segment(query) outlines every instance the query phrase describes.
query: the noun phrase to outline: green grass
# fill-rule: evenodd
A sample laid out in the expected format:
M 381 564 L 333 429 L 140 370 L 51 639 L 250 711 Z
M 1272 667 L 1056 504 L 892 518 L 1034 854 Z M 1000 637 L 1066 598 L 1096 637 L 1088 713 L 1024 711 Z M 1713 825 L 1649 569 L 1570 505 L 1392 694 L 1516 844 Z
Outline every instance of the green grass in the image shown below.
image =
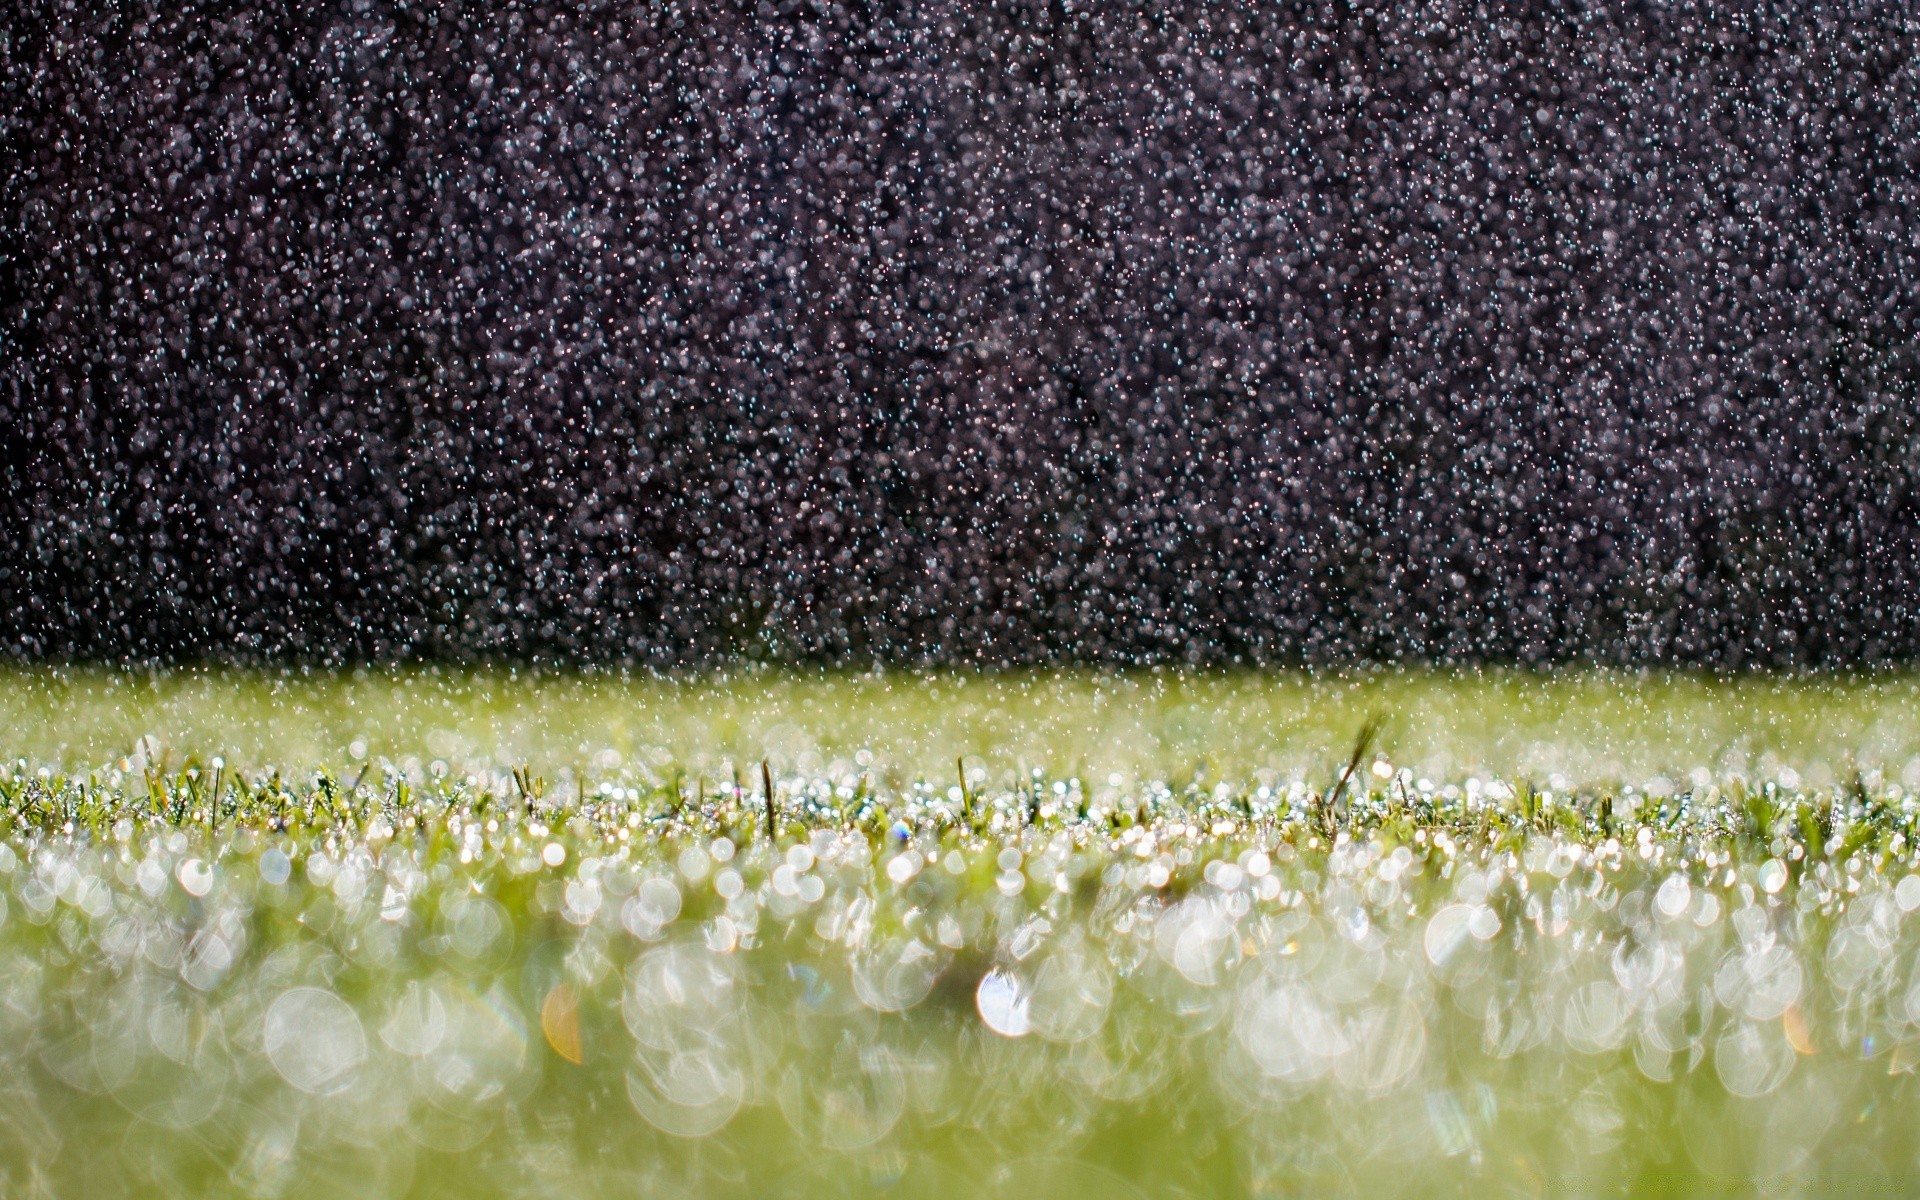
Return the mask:
M 1833 1195 L 1908 1192 L 1919 1184 L 1920 876 L 1914 876 L 1920 721 L 1908 677 L 1847 681 L 1560 675 L 741 677 L 696 681 L 415 673 L 289 678 L 15 670 L 0 688 L 0 721 L 16 757 L 0 786 L 0 1195 L 503 1196 Z
M 1832 786 L 1863 765 L 1920 788 L 1920 677 L 1904 674 L 1861 678 L 1747 676 L 1730 681 L 1685 674 L 1367 671 L 1337 675 L 1027 672 L 919 676 L 757 673 L 691 679 L 440 669 L 279 675 L 184 671 L 156 674 L 0 667 L 0 726 L 8 735 L 4 753 L 41 765 L 84 767 L 119 759 L 149 734 L 164 748 L 290 771 L 351 766 L 350 748 L 377 759 L 503 770 L 530 763 L 548 775 L 723 771 L 768 759 L 779 769 L 821 774 L 851 764 L 900 777 L 946 774 L 957 755 L 1001 778 L 1032 767 L 1140 782 L 1184 777 L 1201 768 L 1215 778 L 1294 777 L 1343 759 L 1355 731 L 1370 715 L 1384 716 L 1380 745 L 1400 764 L 1439 780 L 1483 772 L 1593 782 L 1682 775 L 1695 768 L 1758 779 L 1791 767 L 1814 786 Z

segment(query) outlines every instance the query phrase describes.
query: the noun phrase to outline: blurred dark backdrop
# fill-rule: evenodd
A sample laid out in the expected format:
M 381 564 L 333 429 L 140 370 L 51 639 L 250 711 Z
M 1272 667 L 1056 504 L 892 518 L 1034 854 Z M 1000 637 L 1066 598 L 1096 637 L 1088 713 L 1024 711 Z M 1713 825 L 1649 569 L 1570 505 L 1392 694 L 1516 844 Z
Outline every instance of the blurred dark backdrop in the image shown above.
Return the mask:
M 0 25 L 0 644 L 16 655 L 133 659 L 487 657 L 687 663 L 733 654 L 859 662 L 1480 660 L 1867 664 L 1919 653 L 1920 81 L 1911 4 L 1087 3 L 215 4 L 24 1 Z

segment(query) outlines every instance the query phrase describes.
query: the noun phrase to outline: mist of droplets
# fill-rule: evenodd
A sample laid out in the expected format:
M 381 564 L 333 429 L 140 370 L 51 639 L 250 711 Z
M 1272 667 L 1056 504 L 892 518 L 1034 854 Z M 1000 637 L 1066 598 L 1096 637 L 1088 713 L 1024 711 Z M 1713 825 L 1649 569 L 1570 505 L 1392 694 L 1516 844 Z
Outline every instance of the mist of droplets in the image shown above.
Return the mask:
M 742 656 L 862 662 L 1521 660 L 1860 663 L 1920 653 L 1916 317 L 1920 89 L 1912 8 L 1896 3 L 1138 3 L 390 4 L 220 5 L 30 0 L 0 41 L 0 415 L 12 452 L 0 485 L 0 644 L 17 654 L 156 659 L 531 658 L 681 664 Z

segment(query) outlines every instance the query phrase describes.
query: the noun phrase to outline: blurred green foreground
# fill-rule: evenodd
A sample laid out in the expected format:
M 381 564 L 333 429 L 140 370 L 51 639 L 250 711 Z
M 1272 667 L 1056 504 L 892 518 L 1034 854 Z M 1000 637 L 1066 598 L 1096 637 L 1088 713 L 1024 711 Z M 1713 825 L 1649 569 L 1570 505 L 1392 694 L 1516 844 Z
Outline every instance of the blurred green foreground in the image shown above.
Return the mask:
M 1920 691 L 1907 677 L 1847 681 L 1562 675 L 740 677 L 676 682 L 477 673 L 282 677 L 15 670 L 0 680 L 0 1065 L 0 1196 L 972 1196 L 1889 1195 L 1920 1189 L 1920 874 L 1915 874 Z

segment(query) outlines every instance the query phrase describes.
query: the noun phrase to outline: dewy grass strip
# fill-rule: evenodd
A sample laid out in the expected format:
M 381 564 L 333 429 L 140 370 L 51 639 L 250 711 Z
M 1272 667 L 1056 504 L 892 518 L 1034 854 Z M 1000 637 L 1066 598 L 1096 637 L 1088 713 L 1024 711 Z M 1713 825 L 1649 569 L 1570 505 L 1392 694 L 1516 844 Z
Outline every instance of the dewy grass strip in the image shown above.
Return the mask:
M 250 771 L 276 766 L 291 775 L 329 767 L 348 782 L 364 763 L 385 761 L 414 775 L 533 765 L 560 793 L 621 772 L 664 785 L 674 769 L 721 784 L 769 759 L 775 772 L 841 777 L 870 771 L 874 785 L 902 791 L 914 778 L 947 779 L 959 756 L 982 785 L 1037 766 L 1050 772 L 1137 791 L 1157 780 L 1248 780 L 1280 788 L 1301 777 L 1323 786 L 1347 758 L 1356 730 L 1370 714 L 1385 714 L 1378 743 L 1398 764 L 1437 781 L 1491 775 L 1568 784 L 1739 776 L 1828 789 L 1845 784 L 1856 766 L 1920 790 L 1920 674 L 1713 678 L 1674 672 L 1357 670 L 1327 674 L 1050 671 L 826 673 L 747 670 L 681 679 L 635 674 L 418 667 L 345 671 L 130 671 L 0 666 L 0 756 L 71 771 L 119 759 L 139 746 L 195 751 Z
M 1914 1186 L 1920 1029 L 1920 897 L 1913 794 L 1864 774 L 1829 792 L 1708 781 L 1681 792 L 1546 790 L 1526 781 L 1437 786 L 1372 755 L 1336 783 L 1111 790 L 1036 774 L 995 790 L 961 780 L 888 791 L 869 780 L 797 776 L 667 787 L 612 777 L 555 798 L 532 770 L 412 781 L 376 766 L 352 779 L 236 772 L 217 762 L 63 775 L 18 765 L 0 774 L 0 1186 L 20 1193 L 251 1195 L 1428 1195 L 1492 1186 L 1578 1193 Z

